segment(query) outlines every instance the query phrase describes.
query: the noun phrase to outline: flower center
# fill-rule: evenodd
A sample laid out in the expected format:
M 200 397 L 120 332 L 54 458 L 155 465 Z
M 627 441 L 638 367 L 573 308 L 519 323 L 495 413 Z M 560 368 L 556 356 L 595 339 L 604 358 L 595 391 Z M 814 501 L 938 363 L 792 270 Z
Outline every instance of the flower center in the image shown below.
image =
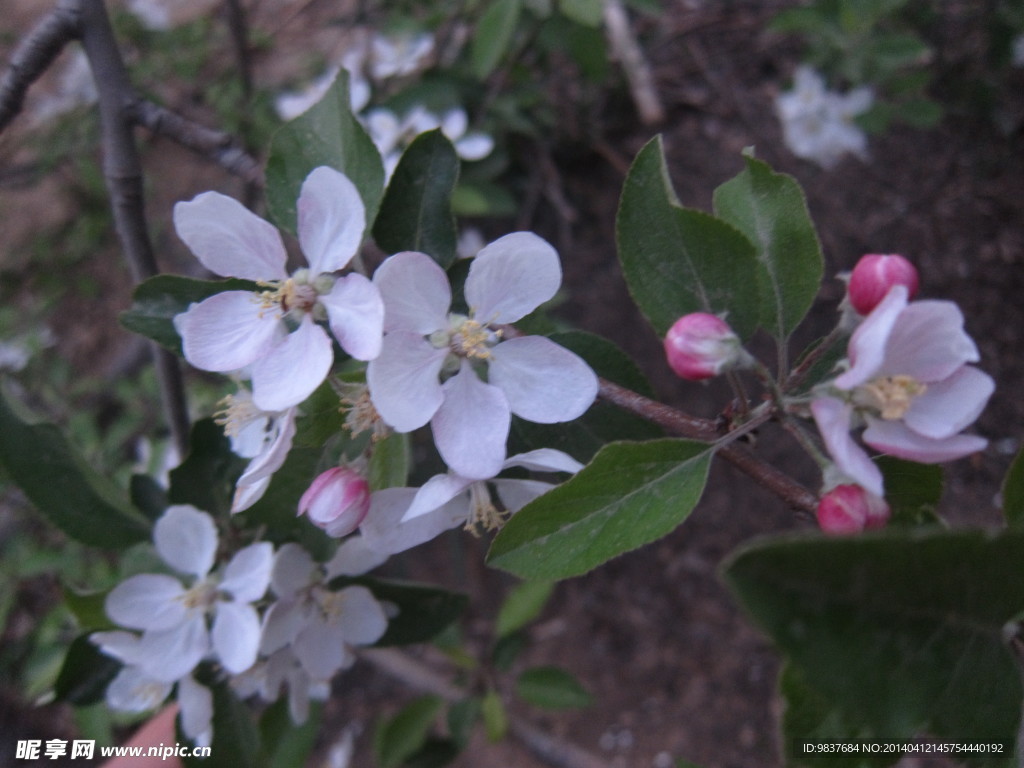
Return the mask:
M 500 529 L 504 524 L 509 515 L 507 511 L 498 510 L 492 501 L 490 492 L 485 482 L 475 482 L 470 487 L 470 512 L 464 529 L 478 537 L 484 532 Z
M 345 415 L 344 427 L 354 437 L 366 431 L 371 431 L 371 440 L 376 442 L 387 436 L 388 428 L 382 419 L 373 403 L 367 386 L 360 384 L 342 384 L 345 389 L 341 401 L 342 405 L 341 410 Z
M 312 597 L 324 620 L 329 624 L 335 624 L 341 617 L 345 609 L 346 596 L 343 591 L 333 591 L 318 587 L 313 590 Z
M 260 418 L 266 418 L 266 413 L 256 407 L 250 396 L 244 398 L 229 394 L 218 403 L 221 407 L 214 415 L 214 422 L 224 427 L 225 434 L 230 437 L 236 437 L 247 427 Z
M 323 274 L 314 279 L 308 269 L 298 269 L 290 278 L 283 281 L 273 281 L 259 284 L 269 289 L 256 293 L 264 309 L 278 307 L 285 313 L 293 311 L 308 313 L 318 308 L 318 298 L 321 293 L 329 293 L 334 283 L 333 275 Z
M 491 349 L 501 341 L 501 332 L 493 330 L 486 325 L 470 317 L 452 313 L 449 317 L 449 331 L 445 334 L 441 333 L 448 338 L 431 339 L 432 343 L 442 342 L 441 346 L 447 345 L 456 356 L 471 359 L 486 360 L 491 358 Z
M 859 387 L 854 396 L 854 402 L 858 405 L 876 410 L 884 420 L 899 420 L 905 416 L 914 399 L 926 391 L 927 386 L 908 375 L 896 375 L 877 378 Z
M 216 585 L 211 581 L 205 579 L 197 583 L 183 594 L 179 598 L 188 610 L 200 609 L 205 610 L 212 608 L 216 601 L 217 597 L 217 592 Z

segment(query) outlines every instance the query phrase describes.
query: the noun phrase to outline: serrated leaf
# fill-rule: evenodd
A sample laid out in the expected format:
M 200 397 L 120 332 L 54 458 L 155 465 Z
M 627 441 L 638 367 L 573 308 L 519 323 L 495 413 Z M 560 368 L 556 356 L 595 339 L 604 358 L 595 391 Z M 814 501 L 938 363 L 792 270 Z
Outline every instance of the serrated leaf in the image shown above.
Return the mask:
M 80 706 L 86 706 L 103 700 L 107 686 L 119 672 L 122 666 L 120 662 L 102 653 L 98 647 L 90 641 L 88 635 L 80 635 L 70 644 L 54 686 L 54 692 L 58 700 L 64 701 Z
M 405 486 L 408 478 L 410 459 L 410 450 L 408 434 L 393 432 L 373 444 L 369 462 L 368 479 L 371 491 L 379 491 L 388 488 Z
M 554 583 L 546 581 L 525 581 L 514 586 L 507 595 L 499 611 L 495 625 L 495 633 L 497 637 L 501 638 L 525 626 L 536 619 L 542 611 L 554 589 Z
M 375 749 L 378 765 L 382 768 L 397 768 L 420 749 L 426 741 L 429 730 L 444 703 L 438 696 L 424 696 L 408 704 L 393 717 L 380 723 L 375 734 Z
M 451 198 L 459 173 L 459 159 L 451 142 L 438 129 L 426 132 L 417 137 L 404 152 L 389 183 L 381 204 L 380 211 L 373 226 L 373 235 L 378 245 L 386 252 L 416 251 L 428 254 L 445 269 L 455 260 L 457 235 L 451 204 Z
M 526 669 L 516 680 L 516 692 L 524 700 L 532 705 L 548 709 L 567 709 L 589 707 L 593 702 L 592 697 L 572 674 L 558 667 L 544 666 Z
M 1024 523 L 1024 446 L 1018 452 L 1006 474 L 1002 487 L 1002 510 L 1008 524 L 1016 526 Z
M 18 416 L 4 396 L 0 395 L 0 465 L 13 483 L 17 484 L 37 509 L 54 525 L 72 538 L 85 544 L 105 548 L 117 548 L 148 539 L 150 527 L 145 517 L 131 505 L 123 492 L 88 465 L 55 425 L 42 423 L 29 423 Z
M 173 275 L 158 275 L 138 284 L 133 293 L 132 307 L 120 314 L 119 321 L 126 329 L 144 336 L 177 354 L 182 355 L 181 340 L 173 324 L 174 317 L 186 311 L 192 303 L 196 303 L 224 291 L 253 291 L 258 288 L 254 282 L 239 279 L 217 280 L 201 280 Z
M 742 232 L 731 224 L 699 211 L 681 207 L 672 188 L 660 136 L 651 140 L 636 157 L 624 184 L 616 221 L 616 236 L 619 258 L 631 295 L 659 336 L 663 336 L 677 319 L 692 312 L 727 314 L 727 321 L 742 338 L 754 331 L 759 315 L 757 288 L 755 278 L 758 268 L 753 245 Z
M 742 231 L 756 246 L 762 324 L 782 345 L 804 317 L 817 296 L 823 272 L 823 261 L 819 241 L 809 214 L 802 189 L 792 177 L 775 172 L 764 162 L 748 156 L 745 171 L 716 189 L 713 196 L 715 213 Z
M 948 531 L 931 529 L 894 530 L 842 540 L 818 536 L 787 536 L 750 545 L 732 558 L 725 568 L 725 578 L 743 606 L 799 669 L 804 680 L 850 721 L 865 725 L 872 738 L 905 739 L 923 731 L 946 741 L 985 740 L 1015 742 L 1021 714 L 1022 686 L 1016 659 L 1004 642 L 1004 626 L 1024 610 L 1024 581 L 1019 578 L 1020 564 L 1024 559 L 1024 531 Z
M 521 9 L 520 0 L 493 0 L 479 20 L 470 49 L 470 68 L 475 77 L 482 80 L 488 77 L 508 51 L 517 25 Z
M 684 521 L 701 497 L 713 451 L 708 445 L 684 440 L 665 439 L 640 443 L 614 443 L 604 447 L 587 466 L 567 482 L 549 491 L 516 513 L 494 539 L 487 557 L 489 564 L 528 579 L 557 580 L 582 574 L 610 559 L 664 536 Z
M 294 232 L 296 228 L 296 205 L 302 184 L 310 172 L 319 166 L 329 166 L 344 173 L 353 183 L 359 192 L 366 210 L 367 230 L 374 220 L 383 194 L 384 172 L 380 154 L 360 122 L 351 111 L 347 70 L 341 69 L 335 81 L 317 104 L 279 129 L 272 139 L 266 171 L 267 190 L 266 195 L 270 214 L 281 228 Z

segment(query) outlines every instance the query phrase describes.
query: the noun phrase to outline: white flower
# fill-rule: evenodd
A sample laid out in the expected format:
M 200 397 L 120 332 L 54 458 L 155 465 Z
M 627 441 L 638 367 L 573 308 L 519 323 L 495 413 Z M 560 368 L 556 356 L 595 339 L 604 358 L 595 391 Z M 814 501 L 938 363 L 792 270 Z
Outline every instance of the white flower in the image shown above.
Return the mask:
M 158 554 L 173 569 L 192 578 L 187 588 L 178 578 L 164 574 L 138 574 L 121 583 L 108 594 L 105 605 L 108 616 L 118 625 L 143 632 L 140 638 L 125 632 L 99 633 L 92 636 L 101 649 L 159 681 L 170 683 L 180 680 L 211 654 L 231 673 L 240 673 L 255 663 L 259 641 L 259 618 L 252 603 L 262 598 L 269 582 L 274 549 L 268 542 L 252 544 L 238 551 L 221 574 L 212 573 L 218 541 L 212 517 L 190 506 L 170 506 L 154 527 L 154 541 Z
M 153 710 L 163 703 L 176 685 L 179 716 L 182 732 L 197 746 L 210 746 L 213 732 L 212 726 L 213 706 L 211 691 L 197 682 L 191 675 L 186 675 L 173 684 L 154 678 L 142 668 L 129 664 L 124 666 L 107 687 L 105 698 L 110 709 L 123 712 L 140 713 Z M 130 638 L 138 639 L 129 633 L 119 633 Z M 110 636 L 116 633 L 98 633 Z
M 265 702 L 274 702 L 281 696 L 282 688 L 287 687 L 289 712 L 293 723 L 301 726 L 308 718 L 310 700 L 326 701 L 330 694 L 330 680 L 315 680 L 311 678 L 294 653 L 290 646 L 285 646 L 261 659 L 249 670 L 231 679 L 232 686 L 242 698 L 258 694 Z
M 908 304 L 908 288 L 897 284 L 860 324 L 849 342 L 848 355 L 851 368 L 818 391 L 823 395 L 812 401 L 812 411 L 828 450 L 840 471 L 872 494 L 884 496 L 881 472 L 849 434 L 860 418 L 867 424 L 862 440 L 880 452 L 923 463 L 937 463 L 957 459 L 985 448 L 987 442 L 981 437 L 959 434 L 979 416 L 995 387 L 991 377 L 966 363 L 978 361 L 978 349 L 963 328 L 963 317 L 956 305 L 947 301 L 919 301 Z
M 477 479 L 494 477 L 503 465 L 512 414 L 541 424 L 574 420 L 587 410 L 597 395 L 597 377 L 580 357 L 542 336 L 524 336 L 503 340 L 501 324 L 514 323 L 554 296 L 562 279 L 557 253 L 548 243 L 532 233 L 522 232 L 505 236 L 483 248 L 471 264 L 464 288 L 469 314 L 451 313 L 451 289 L 445 272 L 428 255 L 407 251 L 388 258 L 373 275 L 386 304 L 385 336 L 381 354 L 368 365 L 367 378 L 372 400 L 382 419 L 398 432 L 408 432 L 430 423 L 438 450 L 447 465 L 463 477 Z M 486 369 L 486 382 L 477 372 Z
M 871 88 L 861 87 L 844 94 L 827 90 L 822 75 L 803 65 L 795 72 L 793 90 L 779 95 L 776 99 L 776 112 L 782 124 L 784 143 L 798 157 L 814 161 L 826 169 L 834 167 L 845 153 L 850 153 L 862 159 L 867 155 L 867 136 L 853 121 L 855 117 L 867 111 L 874 101 Z
M 361 70 L 360 55 L 358 49 L 347 52 L 341 63 L 333 65 L 304 87 L 296 91 L 285 92 L 275 97 L 274 106 L 278 116 L 287 121 L 297 117 L 319 102 L 330 88 L 343 68 L 348 72 L 348 78 L 350 106 L 353 113 L 357 113 L 367 106 L 371 97 L 371 87 Z
M 374 79 L 379 80 L 411 74 L 421 68 L 434 49 L 434 41 L 431 33 L 424 32 L 417 34 L 408 34 L 388 36 L 378 35 L 372 40 L 369 58 L 370 71 Z
M 473 531 L 499 528 L 504 519 L 552 488 L 553 484 L 534 480 L 506 478 L 469 479 L 451 472 L 432 477 L 422 488 L 396 488 L 379 491 L 373 495 L 370 510 L 360 529 L 362 535 L 353 541 L 363 540 L 367 548 L 389 554 L 396 554 L 432 539 L 444 531 L 463 525 Z M 543 472 L 576 472 L 583 466 L 567 454 L 553 449 L 540 449 L 509 457 L 500 468 L 520 467 Z M 493 486 L 504 509 L 500 512 L 493 503 L 489 484 Z
M 280 412 L 305 400 L 328 375 L 333 359 L 331 338 L 315 321 L 325 319 L 342 348 L 353 357 L 364 361 L 375 357 L 380 349 L 383 305 L 375 285 L 357 272 L 337 279 L 330 274 L 345 267 L 358 250 L 365 226 L 365 210 L 356 188 L 347 177 L 330 167 L 318 167 L 305 179 L 297 205 L 299 242 L 311 265 L 289 276 L 285 269 L 287 255 L 277 230 L 231 198 L 214 192 L 203 193 L 189 203 L 177 203 L 174 212 L 176 231 L 205 266 L 217 274 L 258 281 L 269 286 L 263 292 L 226 291 L 206 299 L 175 318 L 186 359 L 197 368 L 225 373 L 251 367 L 254 403 L 263 411 Z

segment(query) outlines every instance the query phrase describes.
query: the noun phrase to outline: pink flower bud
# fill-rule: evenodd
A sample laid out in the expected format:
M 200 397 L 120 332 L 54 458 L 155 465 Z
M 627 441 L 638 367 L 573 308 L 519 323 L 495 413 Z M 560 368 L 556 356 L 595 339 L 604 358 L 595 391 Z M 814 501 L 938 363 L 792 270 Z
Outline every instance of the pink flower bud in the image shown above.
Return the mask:
M 675 373 L 682 378 L 693 381 L 704 380 L 715 376 L 729 368 L 735 367 L 744 354 L 738 338 L 725 321 L 714 315 L 699 312 L 686 315 L 675 322 L 666 335 L 664 345 L 667 361 Z
M 883 498 L 870 493 L 860 486 L 852 483 L 837 486 L 824 495 L 819 502 L 816 513 L 820 527 L 825 533 L 840 535 L 856 533 L 864 530 L 884 527 L 890 516 L 890 508 Z
M 352 469 L 345 467 L 335 467 L 324 472 L 316 478 L 299 500 L 298 515 L 306 514 L 315 525 L 321 528 L 329 535 L 337 538 L 349 534 L 359 526 L 367 514 L 370 504 L 370 492 L 367 480 Z
M 848 294 L 851 306 L 861 315 L 867 315 L 879 304 L 893 286 L 902 285 L 907 286 L 909 298 L 913 298 L 918 289 L 919 279 L 917 270 L 908 260 L 898 254 L 867 254 L 860 259 L 851 273 L 848 288 Z

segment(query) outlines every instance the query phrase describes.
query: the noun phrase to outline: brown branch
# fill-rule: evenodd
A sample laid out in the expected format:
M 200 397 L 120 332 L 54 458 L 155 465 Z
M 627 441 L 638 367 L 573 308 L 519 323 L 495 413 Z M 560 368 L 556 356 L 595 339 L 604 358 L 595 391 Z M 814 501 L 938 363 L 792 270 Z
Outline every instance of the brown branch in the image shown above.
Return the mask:
M 8 68 L 0 82 L 0 133 L 21 112 L 29 86 L 51 66 L 66 44 L 77 38 L 80 22 L 77 3 L 62 2 L 52 11 L 25 37 L 12 54 Z
M 620 0 L 605 0 L 603 16 L 613 57 L 619 61 L 626 75 L 632 97 L 642 122 L 646 125 L 655 125 L 665 121 L 665 110 L 658 95 L 651 70 L 633 33 L 625 8 Z

